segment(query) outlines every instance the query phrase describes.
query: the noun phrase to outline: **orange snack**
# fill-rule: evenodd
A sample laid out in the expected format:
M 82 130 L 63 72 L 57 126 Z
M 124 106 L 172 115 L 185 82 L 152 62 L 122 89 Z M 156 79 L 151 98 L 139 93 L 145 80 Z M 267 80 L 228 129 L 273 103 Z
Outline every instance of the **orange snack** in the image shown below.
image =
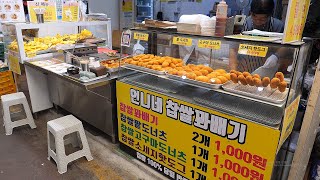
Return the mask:
M 227 81 L 231 80 L 230 73 L 227 73 L 223 75 L 229 80 Z
M 174 63 L 170 63 L 170 67 L 175 68 L 176 68 L 176 65 Z
M 259 74 L 254 74 L 253 77 L 254 78 L 262 79 L 261 78 Z
M 254 86 L 254 81 L 252 76 L 250 75 L 246 77 L 246 80 L 247 84 L 251 85 L 249 86 Z
M 230 73 L 230 77 L 231 79 L 234 83 L 238 83 L 238 78 L 237 74 L 234 73 Z
M 219 72 L 221 74 L 225 74 L 227 72 L 223 69 L 219 69 L 215 70 L 215 72 Z
M 284 81 L 284 74 L 281 72 L 277 72 L 275 75 L 275 77 L 279 79 L 281 83 L 282 82 Z
M 246 85 L 247 85 L 247 83 L 245 77 L 243 75 L 239 75 L 238 78 L 241 83 L 241 84 Z
M 178 76 L 182 76 L 187 75 L 187 72 L 185 71 L 178 71 L 177 74 Z
M 177 75 L 178 71 L 174 69 L 170 70 L 167 72 L 172 75 Z
M 206 66 L 205 65 L 203 69 L 208 71 L 209 73 L 213 72 L 213 69 L 210 67 Z
M 216 78 L 220 79 L 222 84 L 226 83 L 228 80 L 226 77 L 222 76 L 219 76 Z
M 240 75 L 244 75 L 240 72 L 237 72 L 237 76 L 239 77 Z
M 165 62 L 162 63 L 162 67 L 168 67 L 170 64 L 169 63 L 165 61 Z
M 264 77 L 262 80 L 262 85 L 263 87 L 267 87 L 270 83 L 270 78 L 268 77 Z
M 206 70 L 203 69 L 199 71 L 205 76 L 209 74 L 210 73 Z
M 282 82 L 280 82 L 279 86 L 278 84 L 278 89 L 280 92 L 284 92 L 285 91 L 287 87 L 287 83 L 284 81 Z
M 197 76 L 195 79 L 195 80 L 203 82 L 208 83 L 210 79 L 208 77 L 204 76 Z
M 246 77 L 252 75 L 248 72 L 243 72 L 243 75 Z
M 183 71 L 185 70 L 181 67 L 176 67 L 175 69 L 179 71 Z
M 194 71 L 194 73 L 198 76 L 202 76 L 202 73 L 199 71 Z
M 230 73 L 235 73 L 236 75 L 238 71 L 234 70 L 231 70 Z
M 270 83 L 270 87 L 273 89 L 277 88 L 280 83 L 280 79 L 276 78 L 273 78 Z
M 188 73 L 187 76 L 186 74 L 187 78 L 192 79 L 194 80 L 197 76 L 195 73 L 191 72 L 192 73 Z
M 181 63 L 177 63 L 176 66 L 179 67 L 183 66 L 183 65 L 182 61 Z
M 218 76 L 216 74 L 212 73 L 211 73 L 207 75 L 207 77 L 212 78 L 216 78 Z
M 222 81 L 220 79 L 216 78 L 211 78 L 209 81 L 209 83 L 214 84 L 222 84 Z
M 254 85 L 257 87 L 261 87 L 262 86 L 262 82 L 260 78 L 254 77 L 256 78 L 253 78 Z

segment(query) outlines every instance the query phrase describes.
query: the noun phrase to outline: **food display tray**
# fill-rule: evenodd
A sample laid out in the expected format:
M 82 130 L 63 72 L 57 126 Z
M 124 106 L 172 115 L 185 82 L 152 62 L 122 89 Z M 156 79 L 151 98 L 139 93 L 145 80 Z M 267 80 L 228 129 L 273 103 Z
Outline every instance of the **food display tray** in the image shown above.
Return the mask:
M 191 85 L 203 87 L 210 89 L 220 89 L 222 85 L 223 84 L 211 84 L 197 81 L 186 78 L 183 78 L 179 76 L 168 74 L 167 73 L 168 78 L 180 81 Z
M 107 71 L 110 73 L 114 73 L 119 71 L 120 69 L 120 67 L 114 68 L 107 68 L 106 66 Z
M 264 101 L 273 103 L 278 104 L 283 104 L 285 101 L 287 97 L 289 89 L 287 87 L 286 90 L 283 92 L 281 92 L 276 89 L 271 89 L 269 85 L 268 87 L 261 89 L 261 90 L 254 86 L 244 85 L 238 84 L 230 81 L 226 83 L 221 87 L 224 89 L 224 90 L 232 93 L 238 94 L 249 97 L 257 99 Z
M 130 64 L 127 64 L 123 66 L 125 68 L 135 70 L 149 73 L 161 75 L 165 75 L 165 71 L 160 71 L 154 70 L 147 68 L 143 67 Z
M 67 73 L 63 74 L 63 75 L 68 77 L 74 80 L 82 83 L 86 83 L 94 81 L 105 78 L 109 76 L 109 74 L 93 78 L 86 80 L 80 80 L 80 74 L 72 75 L 68 75 L 70 74 Z

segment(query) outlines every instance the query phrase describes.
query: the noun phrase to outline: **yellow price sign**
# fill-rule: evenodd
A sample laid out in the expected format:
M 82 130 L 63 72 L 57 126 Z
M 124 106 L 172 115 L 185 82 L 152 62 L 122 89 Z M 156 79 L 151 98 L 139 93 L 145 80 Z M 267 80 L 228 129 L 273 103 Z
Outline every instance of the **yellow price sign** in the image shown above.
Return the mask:
M 282 128 L 280 139 L 278 147 L 278 152 L 281 146 L 291 133 L 293 128 L 296 117 L 298 110 L 300 99 L 301 96 L 298 96 L 285 110 L 284 118 Z
M 117 81 L 118 131 L 120 146 L 123 150 L 147 165 L 162 173 L 169 179 L 206 179 L 210 180 L 225 179 L 270 179 L 272 174 L 273 166 L 276 155 L 276 151 L 280 134 L 279 130 L 233 116 L 222 113 L 210 108 L 190 103 L 152 91 L 125 83 Z
M 43 16 L 44 16 L 44 22 L 48 22 L 57 21 L 57 11 L 55 2 L 48 2 L 40 1 L 42 2 L 32 1 L 27 1 L 28 6 L 28 10 L 30 17 L 30 22 L 33 23 L 37 23 L 37 18 L 35 10 L 36 9 L 42 8 L 45 9 Z
M 13 70 L 13 72 L 18 74 L 21 75 L 21 71 L 19 62 L 19 58 L 13 55 L 9 54 L 8 58 L 9 62 L 9 67 L 12 72 Z
M 29 52 L 25 54 L 28 56 L 26 57 L 31 58 L 36 56 L 36 52 Z
M 191 46 L 192 44 L 192 40 L 191 38 L 179 37 L 173 37 L 173 44 L 178 45 L 187 46 Z
M 63 4 L 62 13 L 62 21 L 77 22 L 79 19 L 79 3 L 77 2 L 66 2 Z
M 244 55 L 254 56 L 259 57 L 266 57 L 266 55 L 268 51 L 268 47 L 263 46 L 259 46 L 244 44 L 240 44 L 239 47 L 238 53 Z
M 140 33 L 136 32 L 134 34 L 134 39 L 138 40 L 147 41 L 148 41 L 149 37 L 149 34 L 144 33 Z
M 201 48 L 206 48 L 213 49 L 217 50 L 221 48 L 221 41 L 215 40 L 202 40 L 204 39 L 198 41 L 198 47 Z

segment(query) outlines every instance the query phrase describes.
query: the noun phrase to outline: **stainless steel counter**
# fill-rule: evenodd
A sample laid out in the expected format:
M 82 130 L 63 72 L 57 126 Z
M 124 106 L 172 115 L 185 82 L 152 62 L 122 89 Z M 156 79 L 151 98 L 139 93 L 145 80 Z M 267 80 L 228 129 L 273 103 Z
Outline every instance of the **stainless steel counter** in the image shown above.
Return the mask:
M 29 70 L 29 74 L 38 73 L 35 75 L 30 75 L 26 77 L 33 79 L 33 76 L 45 76 L 41 79 L 46 79 L 47 86 L 49 94 L 49 101 L 54 104 L 66 110 L 82 120 L 94 126 L 110 136 L 111 136 L 113 142 L 116 142 L 117 136 L 116 95 L 116 80 L 119 74 L 113 74 L 109 77 L 86 83 L 82 83 L 64 75 L 58 74 L 28 62 L 25 62 L 26 70 Z M 37 86 L 37 83 L 33 83 L 33 86 Z M 42 88 L 44 92 L 47 89 Z

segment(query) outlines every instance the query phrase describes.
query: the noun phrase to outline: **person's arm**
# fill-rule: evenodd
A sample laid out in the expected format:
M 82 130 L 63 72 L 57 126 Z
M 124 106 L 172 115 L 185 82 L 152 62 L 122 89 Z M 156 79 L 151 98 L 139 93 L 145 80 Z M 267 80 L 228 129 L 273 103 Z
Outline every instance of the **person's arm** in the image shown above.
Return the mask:
M 263 67 L 267 68 L 271 68 L 276 66 L 278 63 L 278 62 L 280 59 L 288 54 L 287 48 L 283 47 L 282 47 L 278 49 L 275 53 L 268 57 L 265 63 L 264 63 Z

